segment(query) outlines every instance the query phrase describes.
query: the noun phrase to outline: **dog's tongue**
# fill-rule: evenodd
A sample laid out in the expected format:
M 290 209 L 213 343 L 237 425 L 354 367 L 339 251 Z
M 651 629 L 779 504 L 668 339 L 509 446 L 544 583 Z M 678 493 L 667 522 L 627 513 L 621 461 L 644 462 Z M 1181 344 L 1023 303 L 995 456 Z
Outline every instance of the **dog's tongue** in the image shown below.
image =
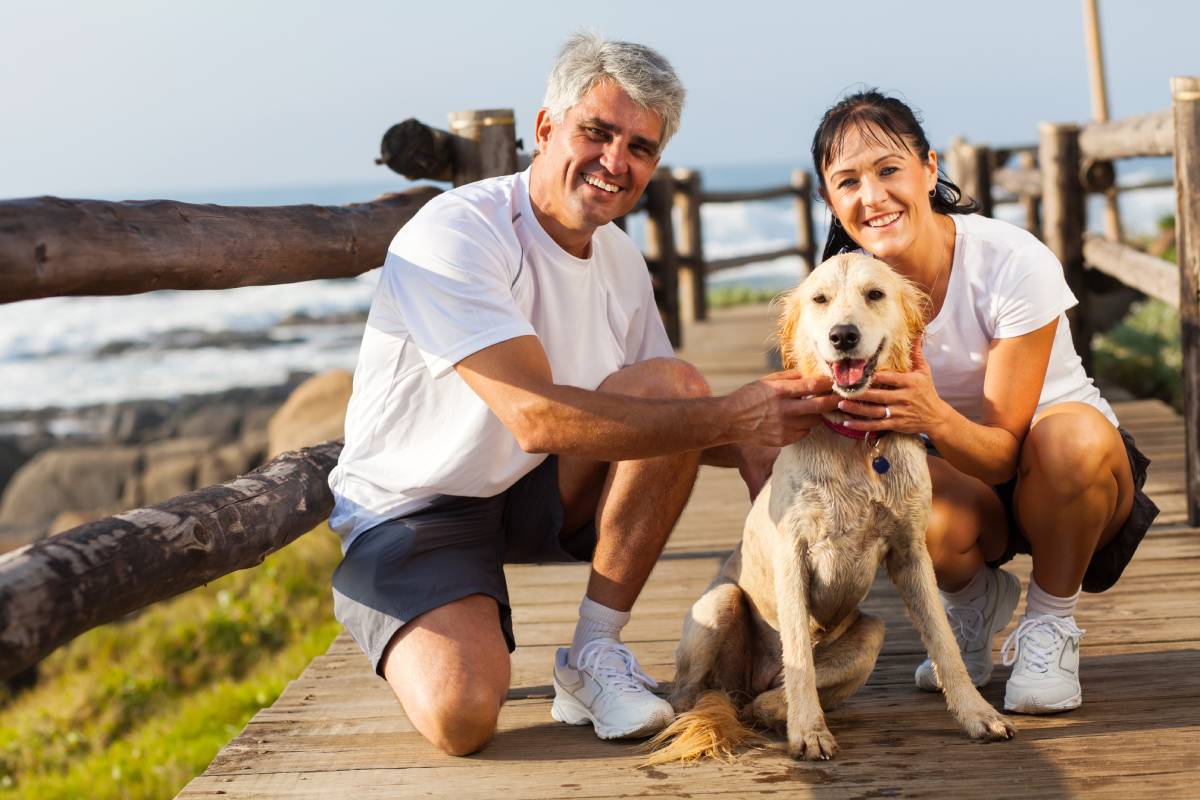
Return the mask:
M 854 360 L 848 359 L 836 362 L 833 365 L 834 376 L 837 384 L 841 386 L 854 386 L 862 380 L 865 370 L 866 364 L 866 360 Z

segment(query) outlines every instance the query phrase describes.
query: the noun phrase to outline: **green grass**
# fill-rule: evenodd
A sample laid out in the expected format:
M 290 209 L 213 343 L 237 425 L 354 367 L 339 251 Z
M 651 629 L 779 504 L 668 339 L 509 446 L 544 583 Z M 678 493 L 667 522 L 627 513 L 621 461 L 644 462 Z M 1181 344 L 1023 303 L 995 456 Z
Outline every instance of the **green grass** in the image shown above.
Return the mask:
M 764 289 L 756 289 L 745 286 L 736 285 L 711 288 L 707 290 L 707 300 L 709 308 L 718 309 L 743 305 L 769 302 L 779 295 L 784 290 Z
M 1148 299 L 1135 304 L 1127 315 L 1116 326 L 1093 340 L 1094 371 L 1099 380 L 1124 387 L 1136 396 L 1158 398 L 1170 404 L 1178 411 L 1182 411 L 1182 361 L 1180 341 L 1180 318 L 1177 310 L 1160 301 Z
M 274 554 L 258 567 L 233 574 L 173 600 L 153 606 L 129 620 L 95 629 L 50 655 L 41 665 L 38 685 L 13 697 L 0 698 L 0 798 L 158 798 L 172 796 L 211 761 L 257 710 L 271 703 L 312 658 L 325 650 L 340 628 L 332 617 L 329 576 L 339 557 L 338 539 L 324 526 Z

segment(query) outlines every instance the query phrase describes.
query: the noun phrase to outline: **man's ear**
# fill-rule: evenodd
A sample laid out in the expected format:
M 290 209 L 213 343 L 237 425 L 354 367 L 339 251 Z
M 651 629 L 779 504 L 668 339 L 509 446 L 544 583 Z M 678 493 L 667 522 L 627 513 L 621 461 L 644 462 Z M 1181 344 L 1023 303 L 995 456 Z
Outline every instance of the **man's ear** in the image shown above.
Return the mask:
M 538 112 L 535 123 L 535 135 L 536 149 L 539 153 L 545 151 L 550 137 L 555 125 L 548 108 L 542 107 Z

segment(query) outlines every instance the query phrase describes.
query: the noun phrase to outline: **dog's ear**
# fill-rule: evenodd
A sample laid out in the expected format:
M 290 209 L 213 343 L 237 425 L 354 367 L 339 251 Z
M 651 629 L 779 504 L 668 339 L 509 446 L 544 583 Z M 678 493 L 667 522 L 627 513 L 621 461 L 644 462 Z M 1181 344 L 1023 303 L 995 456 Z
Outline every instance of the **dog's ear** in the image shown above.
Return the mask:
M 905 333 L 903 342 L 897 342 L 897 356 L 899 371 L 908 371 L 912 370 L 911 355 L 911 347 L 923 334 L 932 312 L 932 302 L 927 294 L 910 281 L 902 279 L 903 283 L 900 298 Z
M 797 364 L 797 356 L 795 345 L 795 336 L 799 323 L 802 307 L 800 287 L 796 287 L 779 297 L 777 301 L 780 307 L 780 313 L 778 317 L 776 337 L 783 369 L 788 370 L 795 369 Z

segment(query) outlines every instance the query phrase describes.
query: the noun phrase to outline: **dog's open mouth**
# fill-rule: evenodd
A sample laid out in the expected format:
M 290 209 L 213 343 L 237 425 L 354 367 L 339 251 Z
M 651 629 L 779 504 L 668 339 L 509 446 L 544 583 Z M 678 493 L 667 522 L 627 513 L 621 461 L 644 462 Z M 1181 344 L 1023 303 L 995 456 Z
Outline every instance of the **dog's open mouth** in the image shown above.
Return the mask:
M 881 353 L 886 343 L 884 338 L 875 352 L 869 359 L 845 359 L 827 363 L 834 381 L 834 388 L 837 393 L 846 396 L 858 393 L 866 388 L 874 372 Z

